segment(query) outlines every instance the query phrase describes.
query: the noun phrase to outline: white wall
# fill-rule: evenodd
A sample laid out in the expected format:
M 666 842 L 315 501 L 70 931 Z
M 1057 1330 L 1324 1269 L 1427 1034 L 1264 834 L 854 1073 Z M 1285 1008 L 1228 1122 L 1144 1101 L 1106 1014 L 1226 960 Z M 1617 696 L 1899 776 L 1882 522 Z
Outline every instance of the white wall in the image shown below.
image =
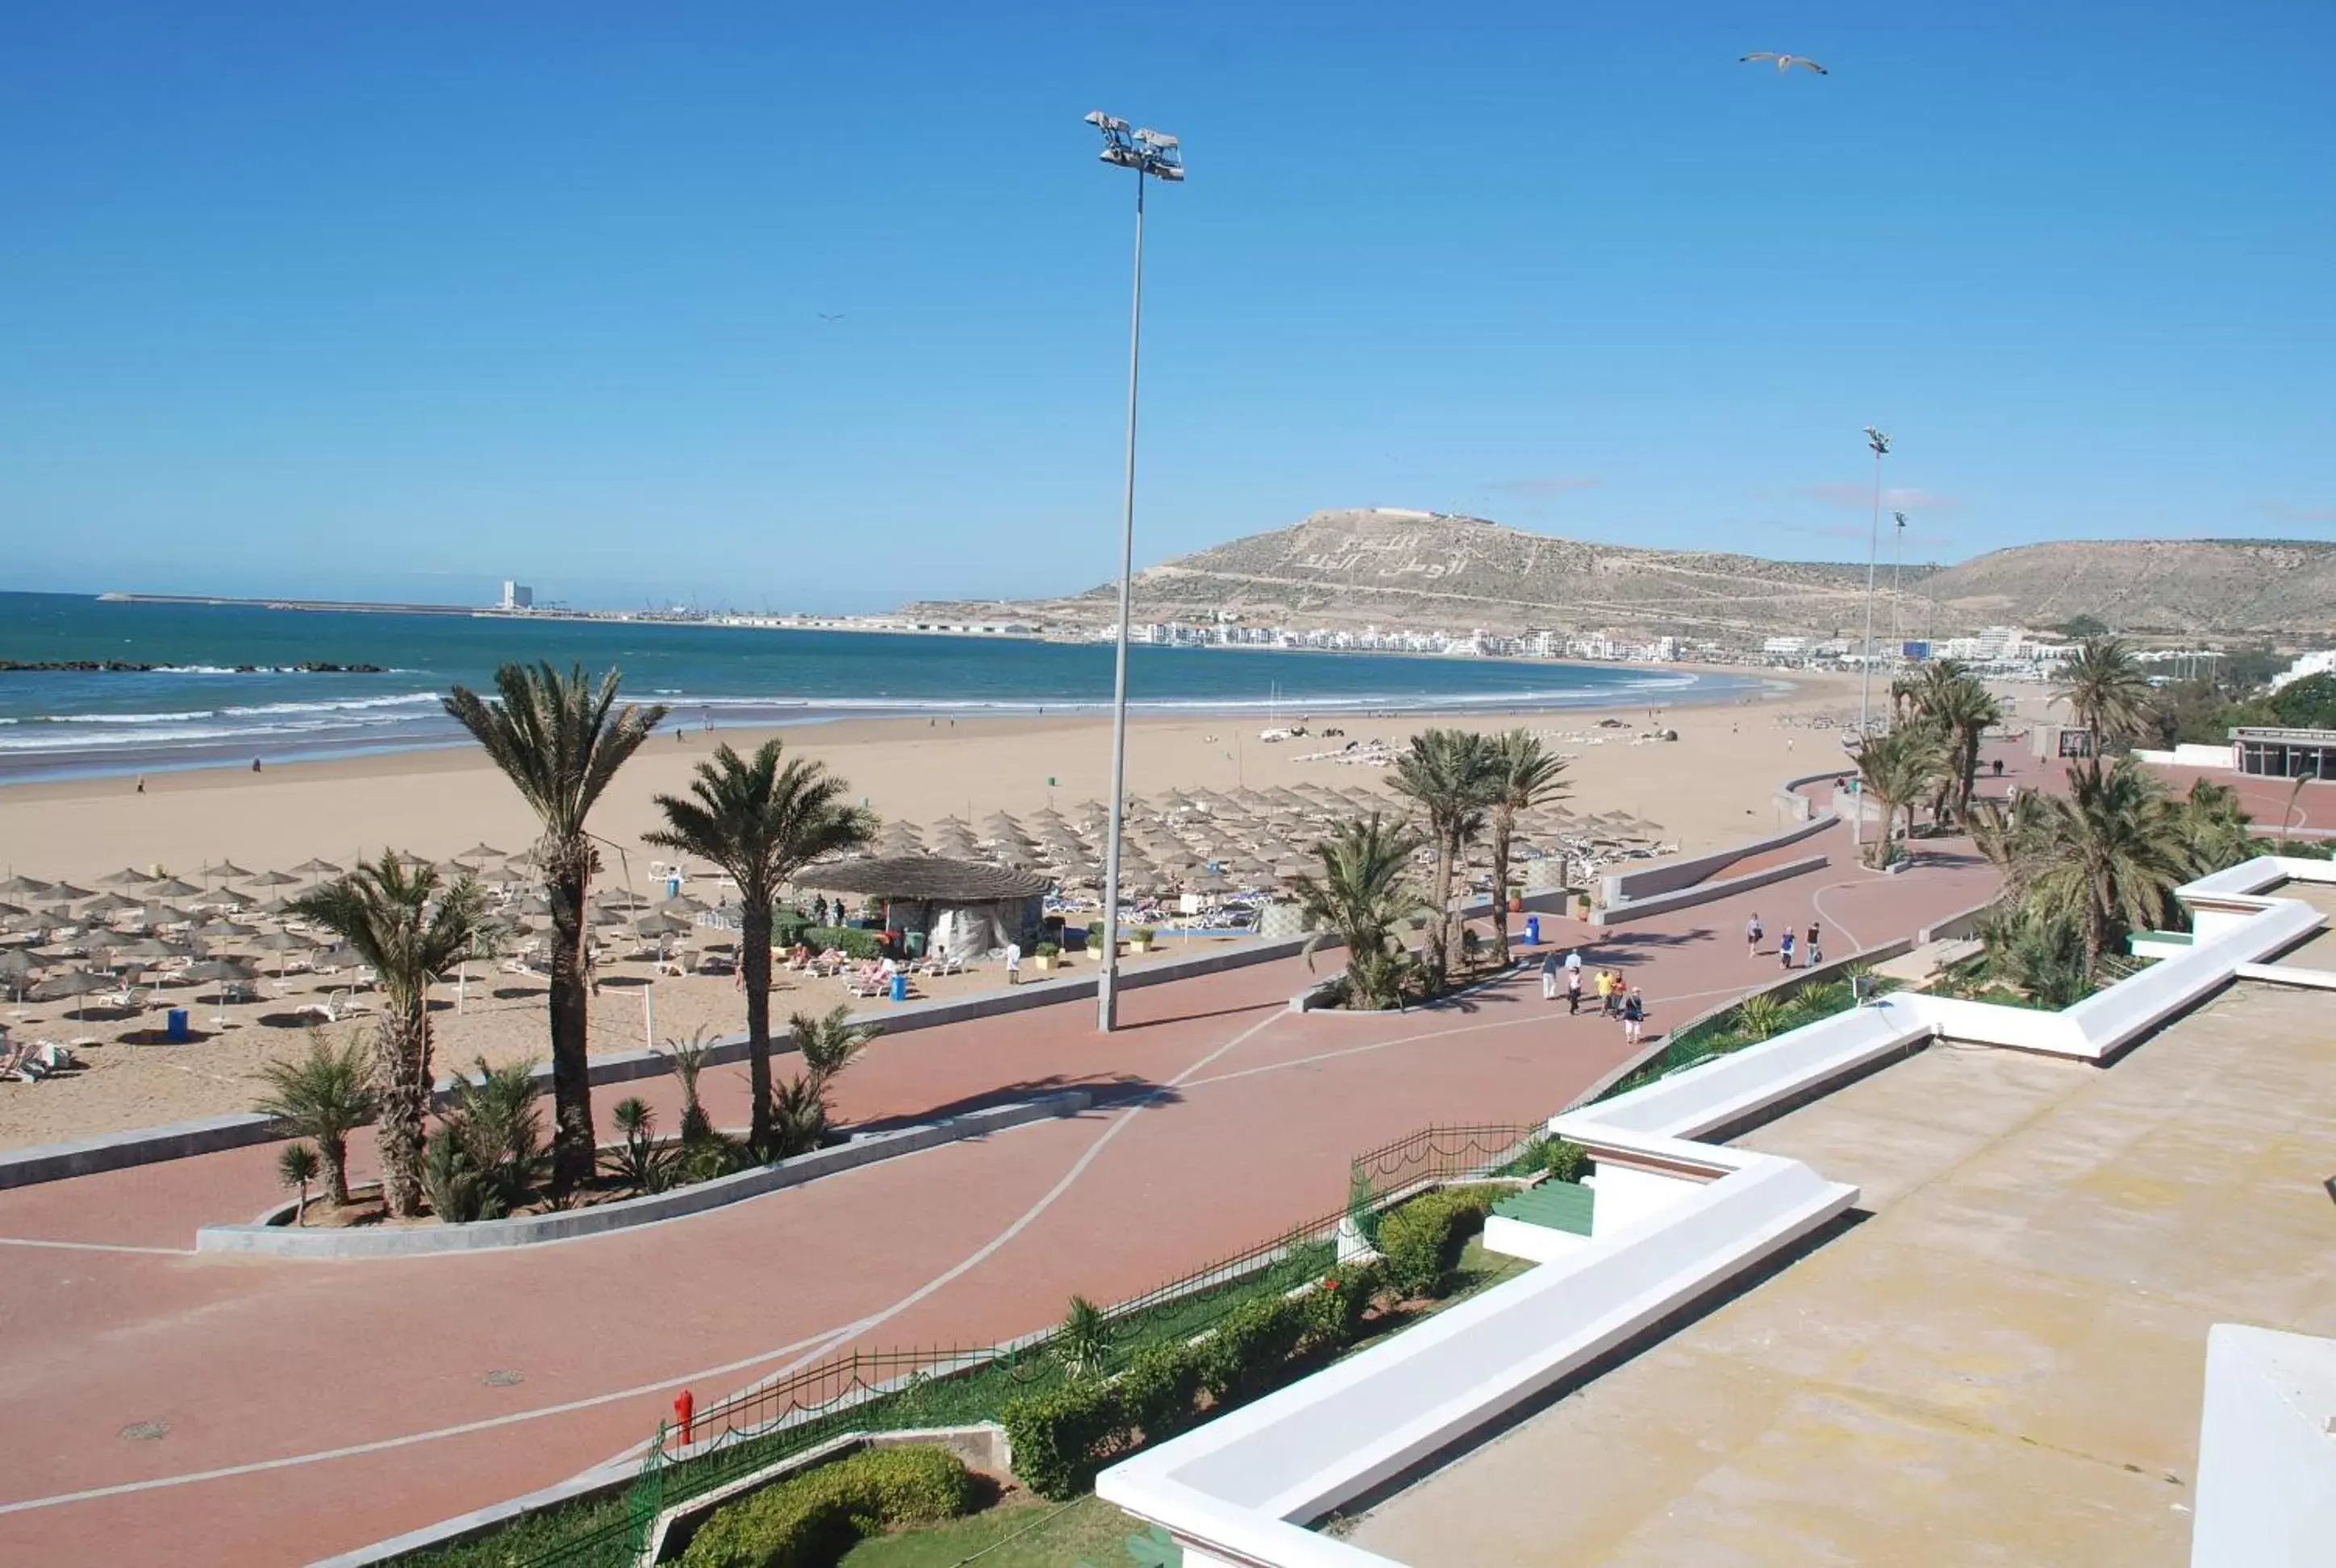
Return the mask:
M 1593 1236 L 1606 1237 L 1673 1207 L 1692 1195 L 1703 1183 L 1689 1178 L 1646 1170 L 1601 1160 L 1582 1184 L 1593 1187 L 1596 1194 L 1591 1218 Z
M 2336 1559 L 2336 1341 L 2234 1324 L 2214 1324 L 2208 1333 L 2191 1568 L 2320 1568 Z

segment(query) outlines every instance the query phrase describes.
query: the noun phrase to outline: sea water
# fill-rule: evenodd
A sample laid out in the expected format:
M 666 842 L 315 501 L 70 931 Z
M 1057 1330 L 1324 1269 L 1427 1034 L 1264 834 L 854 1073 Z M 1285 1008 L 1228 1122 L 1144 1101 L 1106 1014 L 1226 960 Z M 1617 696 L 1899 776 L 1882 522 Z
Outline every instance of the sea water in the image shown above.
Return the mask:
M 119 602 L 78 596 L 0 593 L 0 660 L 113 661 L 164 667 L 150 671 L 0 671 L 0 781 L 302 759 L 456 744 L 463 738 L 440 703 L 456 683 L 488 692 L 499 665 L 517 661 L 622 670 L 625 698 L 671 705 L 669 726 L 760 726 L 860 716 L 960 716 L 1094 712 L 1109 706 L 1112 647 L 998 638 L 735 628 L 696 624 L 278 609 L 252 606 Z M 1130 705 L 1138 711 L 1322 720 L 1370 713 L 1657 706 L 1736 699 L 1759 690 L 1758 679 L 1638 666 L 1465 657 L 1138 646 L 1130 651 Z M 380 673 L 304 673 L 295 665 L 380 666 Z

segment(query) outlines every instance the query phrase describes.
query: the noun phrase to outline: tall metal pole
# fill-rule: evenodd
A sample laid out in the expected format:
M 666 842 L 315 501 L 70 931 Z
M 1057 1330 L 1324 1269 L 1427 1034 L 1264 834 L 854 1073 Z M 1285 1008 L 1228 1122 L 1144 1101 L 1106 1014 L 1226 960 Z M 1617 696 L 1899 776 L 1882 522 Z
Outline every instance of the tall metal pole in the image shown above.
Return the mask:
M 1859 742 L 1862 746 L 1870 735 L 1870 703 L 1873 643 L 1873 613 L 1878 557 L 1878 531 L 1882 495 L 1882 459 L 1888 447 L 1888 438 L 1870 426 L 1866 431 L 1874 456 L 1874 503 L 1869 541 L 1869 573 L 1864 604 Z M 1862 847 L 1864 793 L 1861 787 L 1853 818 L 1853 843 Z
M 1098 979 L 1098 1028 L 1106 1033 L 1115 1029 L 1118 969 L 1117 938 L 1121 862 L 1125 801 L 1126 690 L 1132 596 L 1133 526 L 1134 501 L 1144 241 L 1145 170 L 1137 166 L 1137 191 L 1126 440 L 1122 569 L 1120 573 L 1113 718 L 1113 755 L 1105 884 L 1102 919 L 1102 966 Z

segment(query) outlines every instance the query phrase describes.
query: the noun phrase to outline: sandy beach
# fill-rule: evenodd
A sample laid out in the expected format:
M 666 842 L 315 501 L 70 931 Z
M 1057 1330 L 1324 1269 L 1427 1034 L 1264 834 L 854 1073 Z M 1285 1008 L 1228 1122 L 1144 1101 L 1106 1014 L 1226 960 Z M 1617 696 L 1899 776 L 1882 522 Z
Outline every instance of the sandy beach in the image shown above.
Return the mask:
M 480 842 L 520 852 L 533 841 L 534 822 L 508 784 L 474 748 L 460 748 L 270 767 L 148 775 L 142 794 L 127 777 L 0 788 L 0 873 L 93 887 L 123 867 L 187 875 L 220 860 L 257 872 L 319 858 L 340 864 L 388 847 L 445 860 Z M 1140 722 L 1130 728 L 1130 792 L 1315 785 L 1383 789 L 1383 769 L 1334 763 L 1318 754 L 1376 737 L 1392 745 L 1438 722 L 1489 730 L 1523 726 L 1570 757 L 1571 807 L 1580 813 L 1623 811 L 1661 825 L 1661 842 L 1689 852 L 1742 839 L 1777 822 L 1772 787 L 1791 772 L 1822 770 L 1842 755 L 1835 733 L 1817 722 L 1855 714 L 1856 682 L 1796 677 L 1790 695 L 1744 703 L 1665 709 L 1329 719 L 1347 735 L 1262 743 L 1255 717 Z M 228 1007 L 159 990 L 140 1017 L 72 1016 L 70 1002 L 0 1004 L 0 1016 L 23 1036 L 73 1040 L 87 1070 L 34 1084 L 0 1083 L 0 1148 L 248 1108 L 259 1064 L 303 1046 L 303 1004 L 329 997 L 346 979 L 294 974 L 254 1001 Z M 919 823 L 1074 805 L 1108 794 L 1108 722 L 1086 716 L 1066 718 L 858 721 L 778 731 L 790 750 L 825 763 L 884 819 Z M 739 1028 L 744 1007 L 730 979 L 657 977 L 648 961 L 610 965 L 592 1017 L 595 1051 L 638 1050 L 652 1027 L 643 998 L 653 988 L 656 1037 Z M 599 887 L 631 885 L 655 895 L 639 835 L 657 823 L 653 796 L 685 790 L 692 766 L 722 742 L 747 750 L 765 734 L 730 730 L 657 738 L 630 763 L 595 812 L 593 829 L 613 844 Z M 540 1058 L 546 1051 L 541 979 L 480 964 L 456 998 L 447 987 L 436 1027 L 440 1066 Z M 778 1015 L 846 999 L 840 983 L 789 974 L 773 1006 Z M 125 1036 L 161 1037 L 161 1007 L 190 1006 L 200 1041 L 173 1046 L 125 1043 Z M 920 983 L 927 996 L 998 985 L 1004 977 L 977 970 Z M 1675 744 L 1638 739 L 1653 727 L 1679 732 Z M 365 1027 L 359 1017 L 323 1026 L 329 1034 Z

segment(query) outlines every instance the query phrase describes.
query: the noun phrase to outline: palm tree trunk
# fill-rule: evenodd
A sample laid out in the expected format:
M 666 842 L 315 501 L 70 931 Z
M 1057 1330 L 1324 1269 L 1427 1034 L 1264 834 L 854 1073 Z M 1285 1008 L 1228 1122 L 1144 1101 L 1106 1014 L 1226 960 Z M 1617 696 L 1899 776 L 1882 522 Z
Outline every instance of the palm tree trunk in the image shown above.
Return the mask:
M 774 916 L 770 892 L 752 892 L 743 899 L 740 969 L 745 997 L 752 1102 L 750 1143 L 759 1158 L 772 1157 L 770 1035 L 771 936 Z
M 1494 814 L 1491 841 L 1494 940 L 1494 955 L 1497 965 L 1504 969 L 1510 961 L 1510 943 L 1507 891 L 1514 821 L 1506 807 L 1503 807 Z
M 1427 923 L 1427 968 L 1434 969 L 1438 986 L 1452 980 L 1451 956 L 1453 950 L 1453 853 L 1450 838 L 1436 833 L 1436 919 Z
M 560 843 L 556 864 L 546 871 L 553 928 L 548 1002 L 554 1095 L 553 1189 L 562 1193 L 591 1179 L 595 1145 L 589 1072 L 588 998 L 585 978 L 584 903 L 589 887 L 589 843 Z
M 424 1125 L 433 1090 L 423 998 L 394 1008 L 382 1021 L 378 1045 L 382 1066 L 383 1094 L 377 1138 L 382 1161 L 384 1203 L 393 1217 L 410 1218 L 420 1213 Z M 343 1182 L 343 1172 L 327 1164 L 328 1180 Z M 338 1194 L 346 1202 L 345 1184 Z
M 315 1141 L 319 1155 L 326 1193 L 336 1205 L 346 1206 L 350 1202 L 346 1176 L 346 1141 L 345 1137 L 318 1137 Z

